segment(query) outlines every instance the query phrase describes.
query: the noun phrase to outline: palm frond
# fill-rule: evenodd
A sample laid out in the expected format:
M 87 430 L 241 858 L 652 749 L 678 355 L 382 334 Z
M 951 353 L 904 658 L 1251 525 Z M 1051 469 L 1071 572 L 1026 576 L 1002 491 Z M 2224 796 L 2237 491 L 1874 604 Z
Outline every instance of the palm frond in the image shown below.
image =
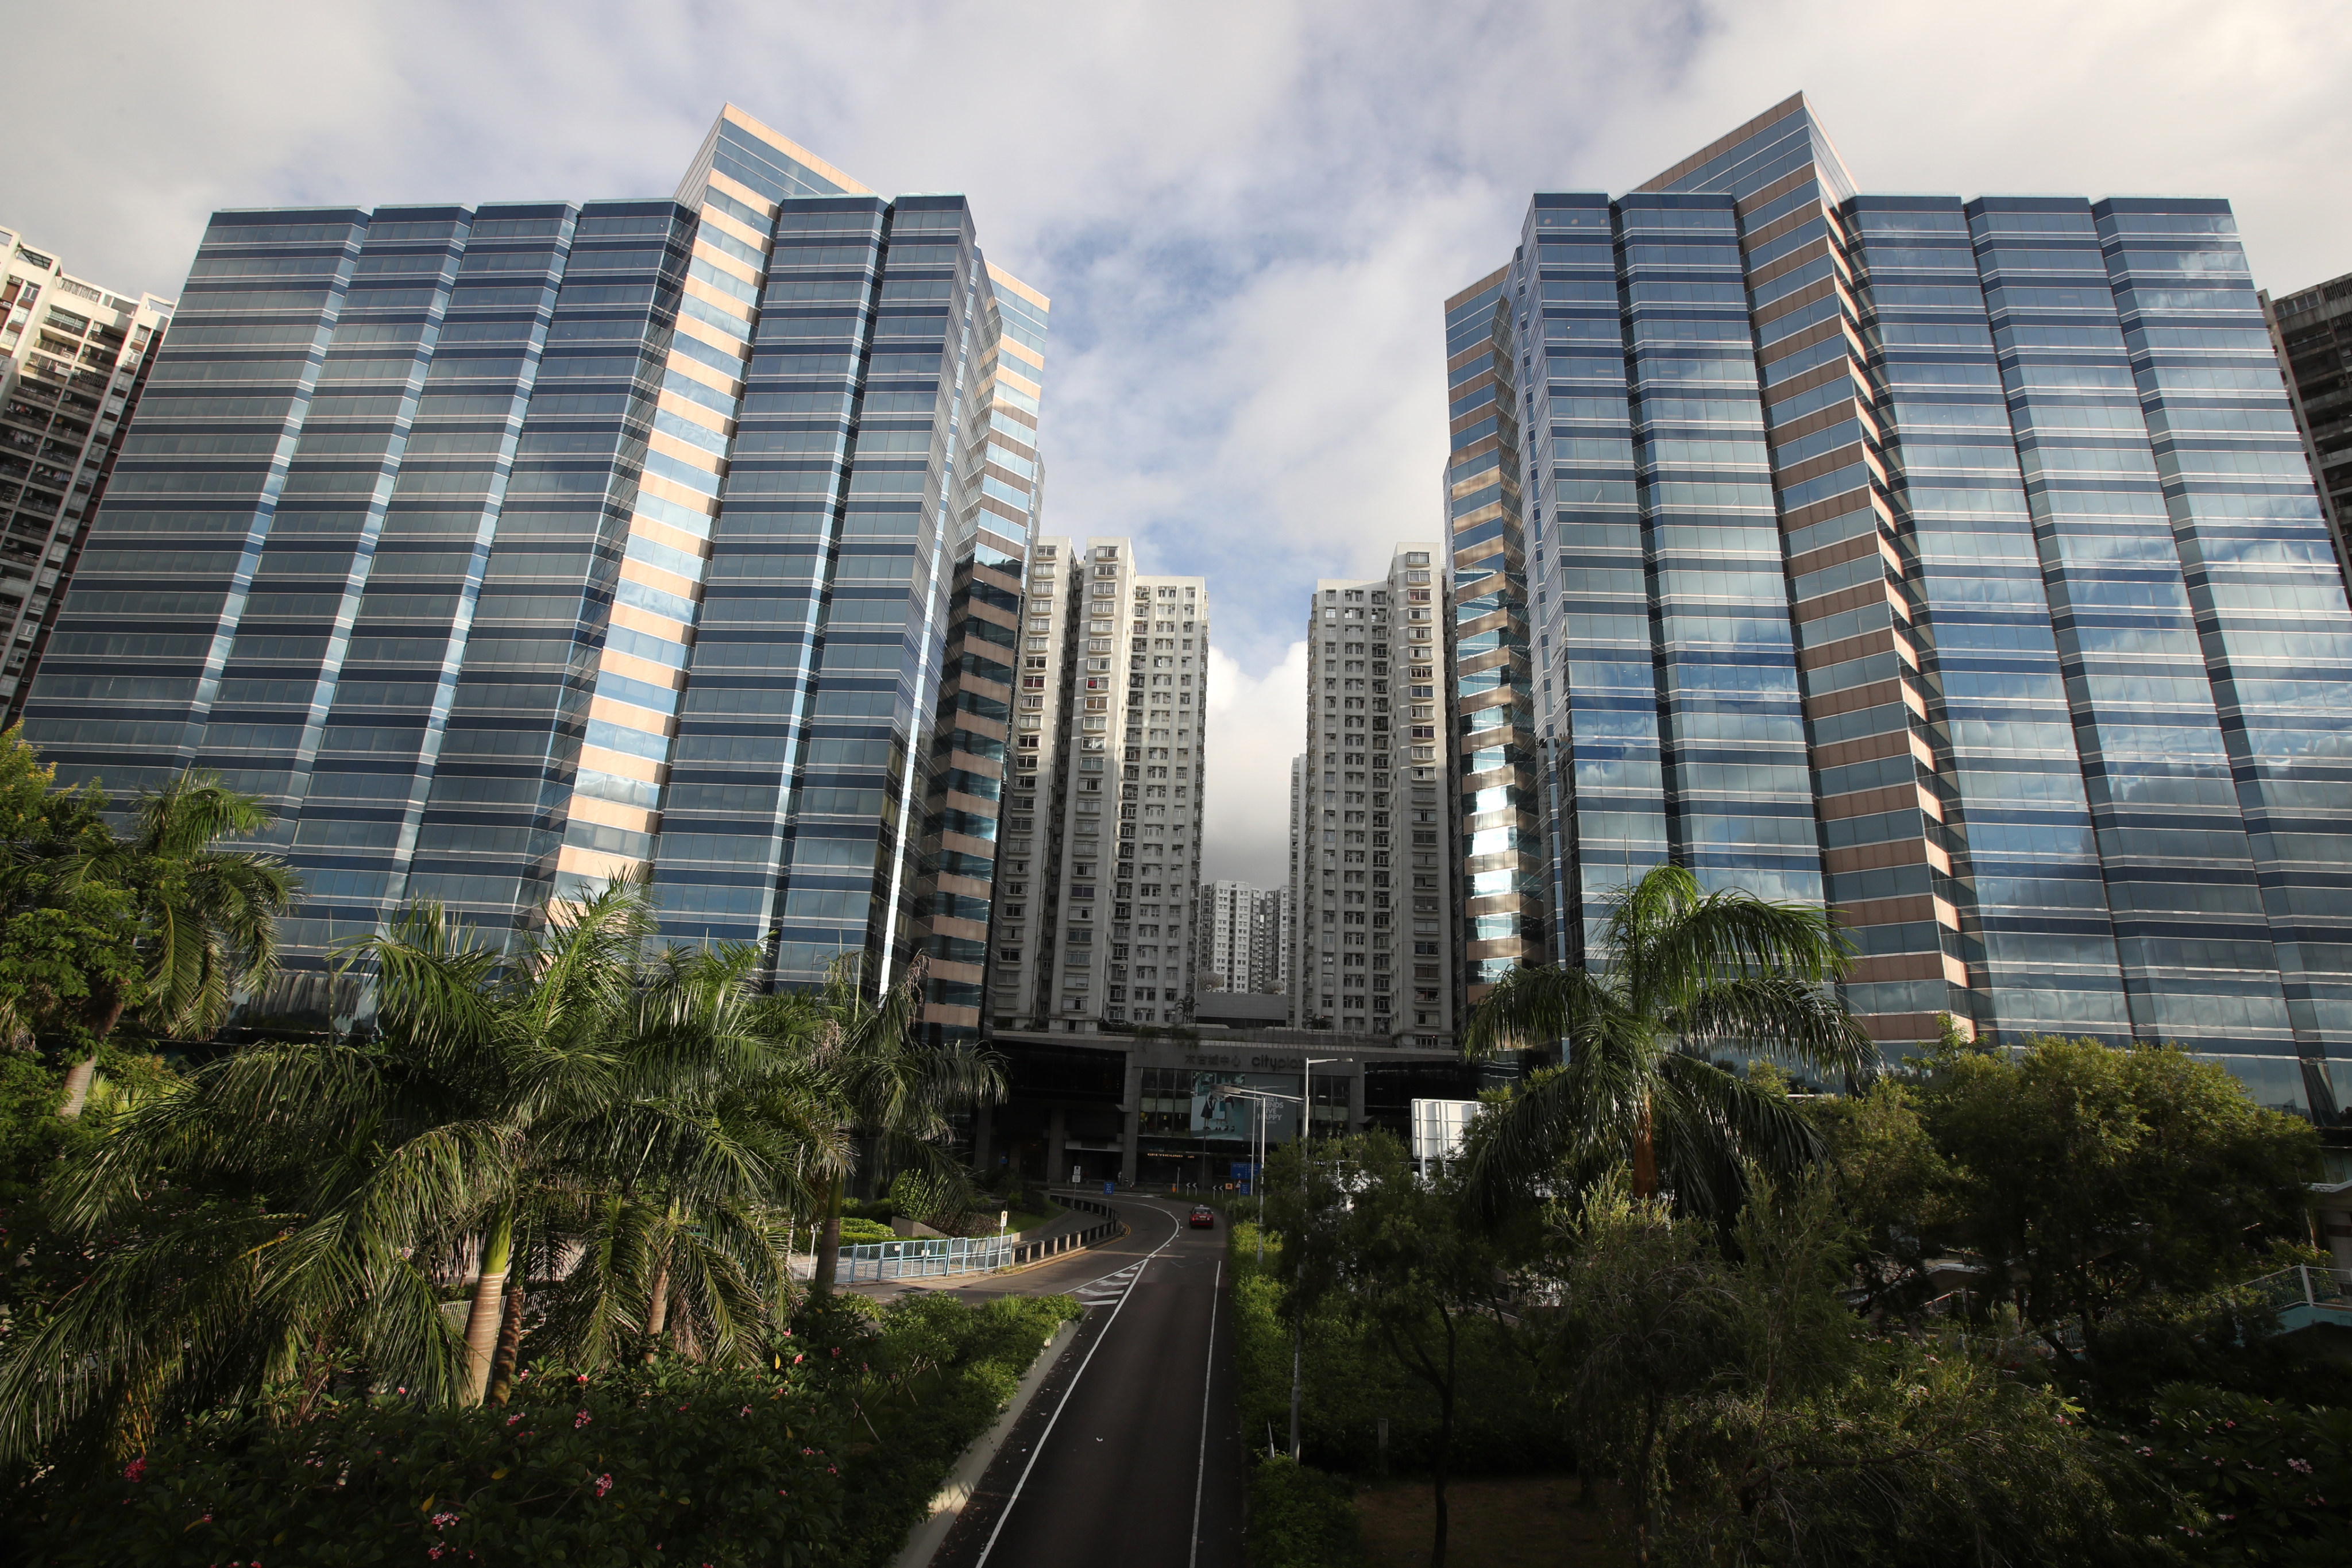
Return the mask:
M 1575 967 L 1520 966 L 1507 973 L 1475 1007 L 1462 1036 L 1463 1053 L 1473 1060 L 1488 1059 L 1507 1050 L 1544 1048 L 1592 1031 L 1622 1008 L 1622 1003 L 1604 979 Z
M 1788 1056 L 1818 1071 L 1866 1079 L 1876 1069 L 1879 1054 L 1874 1041 L 1826 984 L 1792 975 L 1748 975 L 1720 981 L 1699 992 L 1665 1020 L 1667 1026 L 1698 1046 L 1739 1042 Z
M 1821 1135 L 1787 1099 L 1757 1089 L 1744 1079 L 1697 1058 L 1678 1052 L 1666 1054 L 1660 1062 L 1660 1078 L 1667 1091 L 1657 1098 L 1654 1110 L 1661 1175 L 1685 1206 L 1701 1213 L 1722 1213 L 1737 1207 L 1746 1195 L 1749 1165 L 1775 1178 L 1792 1177 L 1818 1164 L 1826 1152 Z

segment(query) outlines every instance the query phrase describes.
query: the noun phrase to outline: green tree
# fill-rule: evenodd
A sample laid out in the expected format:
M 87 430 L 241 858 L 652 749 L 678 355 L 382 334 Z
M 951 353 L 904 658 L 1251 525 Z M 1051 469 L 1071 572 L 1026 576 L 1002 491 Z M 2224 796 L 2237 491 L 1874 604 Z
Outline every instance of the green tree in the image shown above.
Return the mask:
M 1879 1079 L 1857 1095 L 1823 1097 L 1808 1103 L 1803 1110 L 1823 1139 L 1843 1205 L 1864 1249 L 1857 1277 L 1866 1305 L 1915 1300 L 1922 1293 L 1931 1258 L 1953 1246 L 1956 1178 L 1918 1111 L 1916 1090 L 1891 1079 Z
M 1551 1338 L 1548 1360 L 1564 1399 L 1581 1406 L 1598 1459 L 1616 1465 L 1634 1515 L 1636 1561 L 1698 1563 L 1940 1564 L 2163 1561 L 2160 1551 L 2127 1529 L 2120 1455 L 2089 1432 L 2075 1406 L 2001 1370 L 1982 1342 L 1869 1334 L 1843 1301 L 1852 1243 L 1829 1183 L 1818 1175 L 1792 1190 L 1759 1182 L 1726 1245 L 1717 1227 L 1632 1198 L 1621 1178 L 1595 1188 L 1557 1241 L 1527 1316 Z
M 947 1152 L 955 1114 L 1003 1098 L 1003 1081 L 996 1058 L 965 1043 L 924 1040 L 919 1030 L 924 967 L 919 958 L 898 983 L 877 996 L 864 988 L 858 960 L 845 957 L 833 964 L 822 991 L 773 997 L 766 1014 L 772 1032 L 809 1041 L 809 1060 L 824 1087 L 845 1157 L 826 1166 L 812 1291 L 824 1296 L 834 1290 L 839 1247 L 842 1207 L 859 1150 L 890 1166 L 907 1168 L 962 1192 L 970 1178 Z
M 1292 1305 L 1294 1318 L 1322 1305 L 1336 1309 L 1344 1321 L 1369 1333 L 1405 1373 L 1425 1384 L 1436 1399 L 1439 1416 L 1433 1483 L 1433 1521 L 1431 1568 L 1443 1568 L 1448 1548 L 1448 1493 L 1458 1405 L 1465 1394 L 1465 1340 L 1495 1326 L 1505 1280 L 1505 1251 L 1494 1234 L 1469 1222 L 1457 1184 L 1447 1178 L 1426 1184 L 1417 1176 L 1402 1145 L 1383 1131 L 1313 1144 L 1313 1181 L 1298 1182 L 1301 1151 L 1296 1144 L 1282 1151 L 1269 1173 L 1267 1215 L 1305 1266 L 1297 1275 L 1300 1294 L 1316 1293 Z
M 71 1040 L 60 1115 L 79 1116 L 95 1070 L 97 1052 L 129 1010 L 162 1035 L 183 1039 L 208 1039 L 226 1019 L 236 997 L 262 984 L 278 967 L 277 921 L 293 907 L 300 884 L 275 855 L 222 848 L 225 840 L 249 839 L 268 827 L 273 815 L 254 797 L 228 788 L 214 774 L 192 769 L 137 798 L 127 837 L 104 823 L 105 797 L 94 790 L 58 791 L 13 731 L 0 746 L 0 811 L 10 850 L 0 889 L 9 915 L 0 942 L 0 1029 L 12 1035 L 44 1024 Z
M 121 1237 L 40 1324 L 12 1338 L 0 1370 L 0 1465 L 88 1445 L 137 1452 L 162 1425 L 281 1388 L 300 1418 L 339 1378 L 354 1375 L 436 1404 L 477 1405 L 489 1384 L 517 1234 L 538 1223 L 551 1246 L 592 1245 L 596 1226 L 653 1246 L 610 1246 L 572 1270 L 554 1293 L 551 1342 L 589 1355 L 645 1342 L 663 1258 L 703 1314 L 698 1350 L 716 1359 L 749 1357 L 762 1326 L 786 1310 L 783 1214 L 797 1197 L 798 1133 L 755 1109 L 793 1097 L 798 1065 L 744 1025 L 755 962 L 740 953 L 643 961 L 651 927 L 643 888 L 625 883 L 577 905 L 550 905 L 541 929 L 502 953 L 427 905 L 346 952 L 373 990 L 381 1032 L 375 1038 L 263 1042 L 231 1054 L 135 1105 L 53 1184 L 47 1201 L 58 1224 L 87 1237 Z M 442 1316 L 439 1281 L 472 1259 L 478 1273 L 463 1336 Z
M 111 853 L 116 841 L 102 819 L 107 797 L 93 789 L 57 789 L 53 773 L 13 729 L 0 734 L 0 1049 L 26 1052 L 45 1042 L 77 1061 L 89 1055 L 124 1007 L 145 999 L 145 968 L 139 951 L 139 910 L 130 889 L 82 873 L 85 866 Z
M 504 1340 L 510 1369 L 520 1328 L 520 1303 L 508 1310 L 520 1239 L 535 1236 L 542 1257 L 571 1260 L 550 1302 L 550 1336 L 576 1362 L 599 1365 L 635 1346 L 647 1353 L 680 1328 L 673 1310 L 687 1306 L 698 1350 L 727 1359 L 749 1350 L 754 1329 L 786 1301 L 790 1216 L 803 1190 L 795 1173 L 839 1157 L 838 1142 L 823 1138 L 814 1107 L 823 1085 L 806 1059 L 763 1033 L 756 985 L 761 954 L 747 945 L 644 957 L 657 927 L 645 884 L 622 880 L 580 903 L 550 903 L 539 929 L 499 953 L 432 907 L 410 910 L 386 931 L 344 943 L 340 961 L 373 987 L 384 1047 L 423 1068 L 442 1098 L 425 1120 L 450 1133 L 474 1196 L 461 1246 L 473 1254 L 476 1282 L 466 1318 L 464 1403 L 486 1397 Z
M 1669 1484 L 1664 1459 L 1679 1417 L 1713 1382 L 1727 1357 L 1734 1298 L 1728 1275 L 1705 1227 L 1676 1217 L 1666 1202 L 1634 1196 L 1621 1173 L 1589 1188 L 1581 1206 L 1559 1225 L 1549 1296 L 1559 1304 L 1547 1314 L 1554 1338 L 1548 1352 L 1564 1401 L 1576 1410 L 1584 1436 L 1578 1465 L 1609 1465 L 1621 1479 L 1633 1518 L 1635 1561 L 1645 1568 L 1654 1559 L 1657 1501 Z
M 1597 968 L 1521 967 L 1511 972 L 1477 1005 L 1463 1035 L 1465 1053 L 1476 1059 L 1507 1049 L 1568 1048 L 1566 1064 L 1536 1072 L 1475 1125 L 1469 1158 L 1471 1181 L 1489 1206 L 1560 1176 L 1582 1184 L 1620 1163 L 1629 1164 L 1635 1199 L 1670 1190 L 1677 1203 L 1697 1209 L 1728 1209 L 1742 1189 L 1747 1161 L 1773 1173 L 1795 1172 L 1820 1158 L 1821 1138 L 1789 1102 L 1706 1059 L 1710 1049 L 1736 1046 L 1783 1055 L 1822 1073 L 1862 1076 L 1875 1065 L 1875 1047 L 1832 988 L 1849 957 L 1822 910 L 1730 890 L 1708 895 L 1683 867 L 1660 865 L 1614 896 Z
M 1938 1053 L 1930 1087 L 1917 1096 L 1923 1123 L 1954 1173 L 1952 1236 L 1988 1265 L 1988 1284 L 2055 1343 L 2061 1324 L 2077 1322 L 2088 1344 L 2119 1306 L 2156 1292 L 2201 1293 L 2269 1266 L 2261 1249 L 2266 1237 L 2304 1235 L 2308 1183 L 2317 1173 L 2317 1134 L 2306 1121 L 2257 1106 L 2224 1067 L 2168 1047 L 2115 1049 L 2092 1041 L 2034 1038 L 2015 1053 L 1961 1050 Z

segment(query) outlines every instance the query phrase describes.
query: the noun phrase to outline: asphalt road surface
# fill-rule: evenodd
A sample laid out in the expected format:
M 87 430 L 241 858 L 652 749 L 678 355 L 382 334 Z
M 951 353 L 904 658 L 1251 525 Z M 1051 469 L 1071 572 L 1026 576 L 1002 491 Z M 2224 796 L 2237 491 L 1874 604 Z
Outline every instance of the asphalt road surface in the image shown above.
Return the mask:
M 933 1568 L 1241 1568 L 1244 1451 L 1237 1427 L 1231 1362 L 1231 1316 L 1223 1297 L 1223 1227 L 1196 1231 L 1185 1226 L 1190 1203 L 1123 1195 L 1112 1201 L 1131 1229 L 1128 1237 L 1032 1270 L 951 1292 L 966 1300 L 1071 1292 L 1088 1305 L 1081 1325 L 932 1561 Z

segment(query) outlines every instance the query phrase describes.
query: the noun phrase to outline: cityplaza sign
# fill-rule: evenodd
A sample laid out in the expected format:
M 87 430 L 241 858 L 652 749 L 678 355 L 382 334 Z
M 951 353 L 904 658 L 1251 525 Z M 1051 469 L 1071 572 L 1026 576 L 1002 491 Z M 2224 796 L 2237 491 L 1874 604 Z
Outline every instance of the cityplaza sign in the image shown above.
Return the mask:
M 1245 1057 L 1237 1052 L 1187 1052 L 1183 1058 L 1183 1065 L 1188 1068 L 1213 1070 L 1299 1070 L 1303 1058 L 1303 1047 L 1301 1057 L 1286 1057 L 1262 1054 Z M 1329 1065 L 1353 1067 L 1351 1061 Z

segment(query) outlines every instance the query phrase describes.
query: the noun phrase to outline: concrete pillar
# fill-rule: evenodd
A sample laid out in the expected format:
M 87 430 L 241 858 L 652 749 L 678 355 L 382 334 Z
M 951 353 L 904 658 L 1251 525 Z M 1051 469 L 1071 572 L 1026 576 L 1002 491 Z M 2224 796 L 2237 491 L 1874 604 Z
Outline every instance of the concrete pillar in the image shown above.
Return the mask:
M 1139 1108 L 1142 1068 L 1135 1064 L 1130 1057 L 1130 1065 L 1127 1068 L 1125 1095 L 1121 1110 L 1123 1150 L 1120 1180 L 1127 1184 L 1139 1185 L 1142 1182 L 1139 1163 Z
M 1049 1184 L 1066 1184 L 1069 1176 L 1066 1147 L 1066 1118 L 1064 1107 L 1056 1105 L 1051 1108 L 1047 1138 L 1047 1181 Z

